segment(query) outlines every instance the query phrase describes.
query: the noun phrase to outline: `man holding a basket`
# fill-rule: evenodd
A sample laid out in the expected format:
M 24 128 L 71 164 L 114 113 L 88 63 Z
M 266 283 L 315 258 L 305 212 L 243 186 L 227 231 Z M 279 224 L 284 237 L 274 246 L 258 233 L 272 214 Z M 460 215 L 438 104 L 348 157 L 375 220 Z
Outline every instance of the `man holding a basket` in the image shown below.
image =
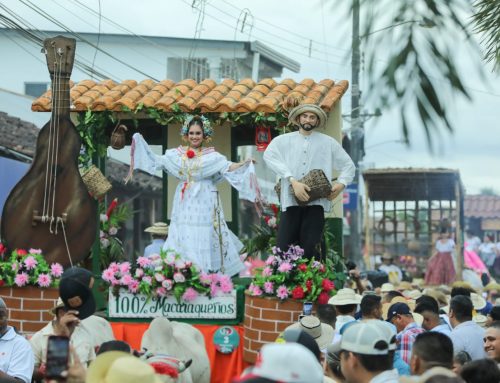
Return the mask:
M 330 211 L 332 206 L 331 201 L 337 197 L 354 177 L 355 173 L 355 165 L 349 156 L 338 142 L 333 138 L 325 134 L 317 132 L 317 128 L 325 128 L 327 115 L 319 106 L 311 104 L 301 104 L 291 110 L 289 116 L 289 122 L 298 127 L 298 131 L 283 134 L 273 139 L 264 154 L 264 162 L 281 178 L 278 186 L 281 208 L 281 216 L 277 239 L 277 247 L 284 251 L 291 245 L 298 245 L 304 249 L 304 257 L 322 260 L 321 243 L 325 221 L 324 213 Z M 337 180 L 331 185 L 334 170 L 339 172 Z

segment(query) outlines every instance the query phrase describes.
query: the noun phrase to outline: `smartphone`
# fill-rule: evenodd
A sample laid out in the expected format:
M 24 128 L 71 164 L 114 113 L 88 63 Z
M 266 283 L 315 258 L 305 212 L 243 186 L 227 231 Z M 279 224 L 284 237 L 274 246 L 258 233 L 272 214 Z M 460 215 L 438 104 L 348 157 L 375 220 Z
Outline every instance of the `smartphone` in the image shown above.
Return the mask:
M 313 302 L 304 302 L 303 305 L 303 314 L 304 316 L 308 316 L 312 315 Z
M 69 338 L 64 336 L 49 336 L 48 341 L 47 349 L 46 372 L 46 378 L 51 379 L 62 379 L 61 372 L 68 370 L 69 356 Z

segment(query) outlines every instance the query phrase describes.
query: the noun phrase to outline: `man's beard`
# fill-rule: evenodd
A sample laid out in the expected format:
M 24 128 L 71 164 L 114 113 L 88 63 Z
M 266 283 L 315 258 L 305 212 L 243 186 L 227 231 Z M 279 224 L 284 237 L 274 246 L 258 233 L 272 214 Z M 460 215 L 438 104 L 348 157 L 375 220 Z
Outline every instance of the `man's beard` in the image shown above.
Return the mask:
M 314 129 L 317 126 L 314 126 L 310 124 L 299 124 L 302 129 L 306 131 L 310 131 Z

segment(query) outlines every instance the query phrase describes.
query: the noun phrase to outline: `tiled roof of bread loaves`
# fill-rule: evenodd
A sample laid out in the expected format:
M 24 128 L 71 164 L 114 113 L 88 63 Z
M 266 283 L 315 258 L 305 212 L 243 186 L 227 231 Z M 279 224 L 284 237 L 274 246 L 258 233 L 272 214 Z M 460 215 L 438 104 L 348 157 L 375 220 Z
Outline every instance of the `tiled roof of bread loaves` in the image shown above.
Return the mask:
M 142 104 L 146 107 L 153 107 L 169 112 L 176 103 L 181 110 L 188 112 L 199 109 L 202 113 L 213 112 L 260 112 L 273 113 L 278 109 L 285 98 L 290 96 L 300 99 L 300 103 L 312 103 L 318 105 L 328 113 L 348 89 L 348 81 L 344 80 L 336 82 L 330 79 L 326 79 L 316 82 L 311 79 L 304 79 L 300 83 L 288 78 L 278 82 L 270 78 L 255 82 L 250 79 L 244 79 L 239 82 L 229 79 L 225 79 L 218 84 L 214 80 L 206 79 L 199 83 L 191 79 L 186 79 L 176 83 L 170 80 L 165 80 L 158 82 L 149 79 L 139 82 L 132 80 L 126 80 L 120 83 L 109 80 L 98 82 L 91 80 L 83 80 L 76 84 L 71 83 L 71 111 L 122 111 L 128 109 L 135 110 L 138 105 Z M 32 102 L 32 110 L 42 112 L 51 111 L 51 92 L 50 90 Z

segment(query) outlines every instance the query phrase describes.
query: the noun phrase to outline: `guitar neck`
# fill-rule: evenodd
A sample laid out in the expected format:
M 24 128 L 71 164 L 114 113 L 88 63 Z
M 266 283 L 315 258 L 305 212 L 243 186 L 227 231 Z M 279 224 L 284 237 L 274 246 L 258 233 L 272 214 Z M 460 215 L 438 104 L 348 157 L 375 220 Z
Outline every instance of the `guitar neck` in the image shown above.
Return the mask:
M 64 117 L 69 116 L 70 108 L 70 83 L 69 78 L 53 78 L 52 81 L 51 91 L 52 93 L 52 117 Z

